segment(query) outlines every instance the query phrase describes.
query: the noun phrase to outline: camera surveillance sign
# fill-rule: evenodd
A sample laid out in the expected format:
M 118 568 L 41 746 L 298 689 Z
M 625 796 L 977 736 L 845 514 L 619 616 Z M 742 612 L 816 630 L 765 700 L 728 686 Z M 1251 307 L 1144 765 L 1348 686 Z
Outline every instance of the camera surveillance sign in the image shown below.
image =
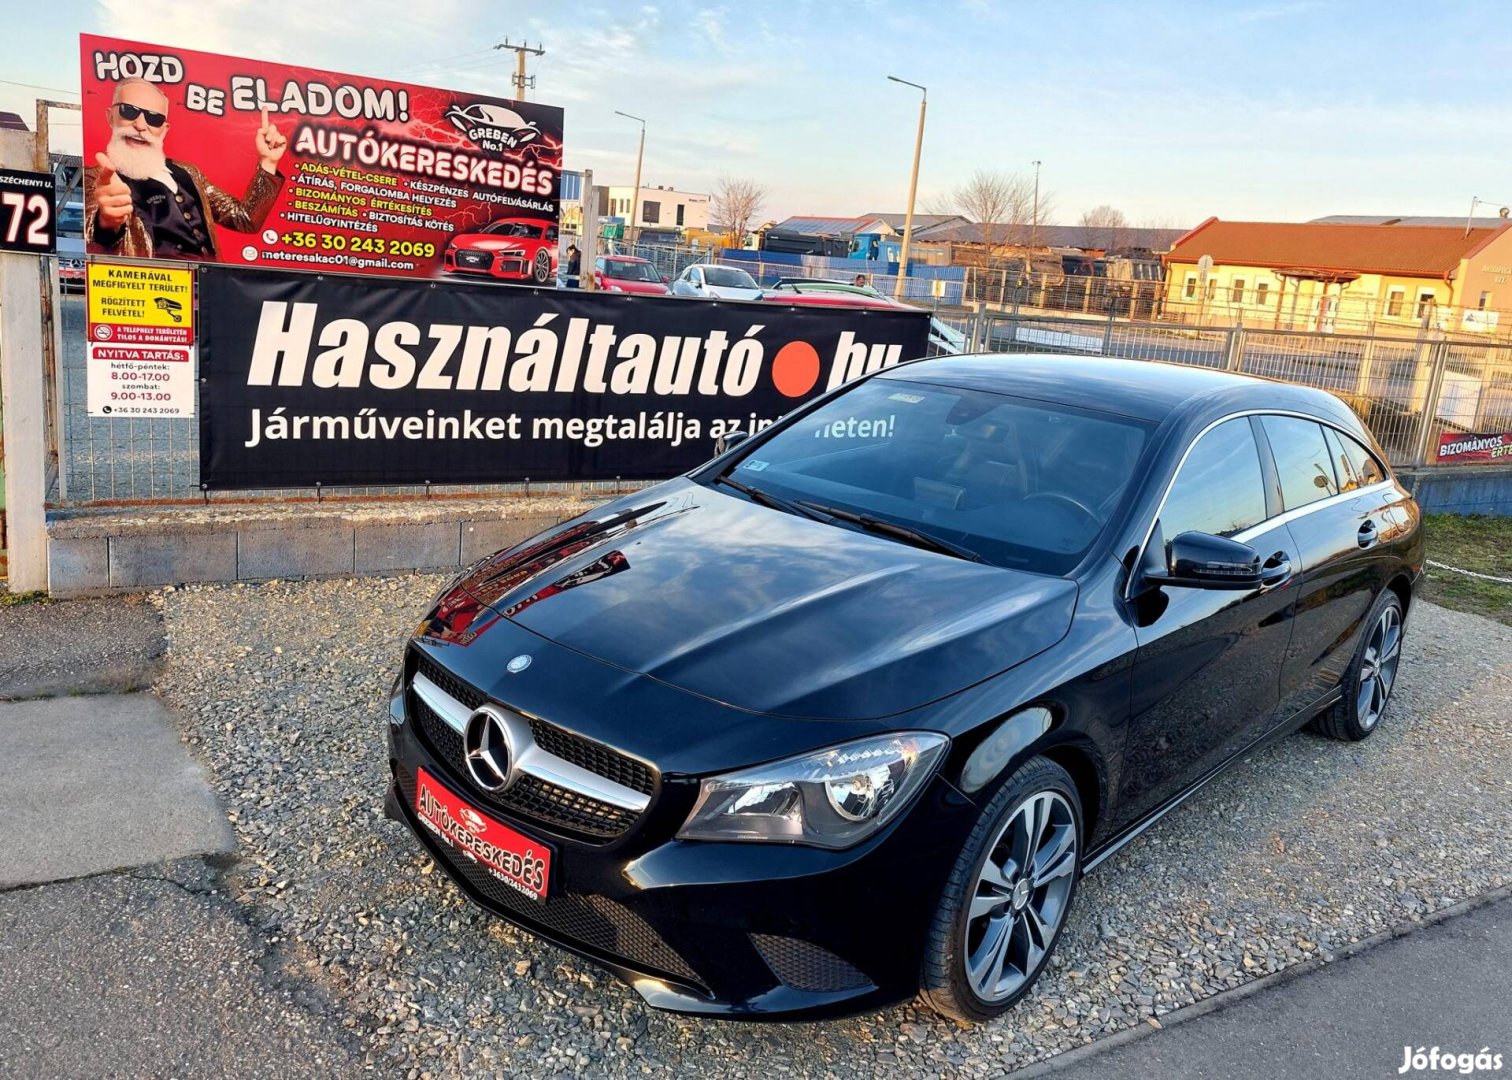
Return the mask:
M 195 412 L 196 358 L 192 271 L 186 268 L 139 264 L 124 264 L 90 260 L 86 278 L 88 312 L 86 390 L 88 415 L 103 417 L 192 417 Z

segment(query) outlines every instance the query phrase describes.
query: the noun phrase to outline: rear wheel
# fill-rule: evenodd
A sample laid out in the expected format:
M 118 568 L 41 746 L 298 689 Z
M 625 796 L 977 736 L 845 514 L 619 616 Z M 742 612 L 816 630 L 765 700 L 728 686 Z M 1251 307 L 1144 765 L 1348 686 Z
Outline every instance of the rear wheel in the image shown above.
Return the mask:
M 1378 598 L 1367 617 L 1365 630 L 1356 654 L 1343 679 L 1343 695 L 1339 702 L 1312 720 L 1313 729 L 1332 738 L 1347 741 L 1357 741 L 1366 738 L 1377 728 L 1394 686 L 1400 662 L 1404 630 L 1403 608 L 1400 599 L 1389 587 Z
M 932 924 L 922 972 L 922 996 L 938 1013 L 967 1023 L 989 1020 L 1005 1011 L 1030 990 L 1052 953 L 1065 923 L 1081 872 L 1081 807 L 1073 779 L 1059 766 L 1045 758 L 1035 758 L 1012 775 L 987 806 L 955 865 Z

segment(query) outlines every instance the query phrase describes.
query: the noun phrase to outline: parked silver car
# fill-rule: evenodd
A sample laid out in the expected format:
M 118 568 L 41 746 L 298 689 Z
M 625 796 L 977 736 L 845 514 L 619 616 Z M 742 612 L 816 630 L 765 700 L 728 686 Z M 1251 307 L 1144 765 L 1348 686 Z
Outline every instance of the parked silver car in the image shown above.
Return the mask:
M 673 283 L 671 291 L 674 295 L 718 299 L 761 300 L 764 291 L 745 270 L 735 267 L 701 263 L 687 266 Z

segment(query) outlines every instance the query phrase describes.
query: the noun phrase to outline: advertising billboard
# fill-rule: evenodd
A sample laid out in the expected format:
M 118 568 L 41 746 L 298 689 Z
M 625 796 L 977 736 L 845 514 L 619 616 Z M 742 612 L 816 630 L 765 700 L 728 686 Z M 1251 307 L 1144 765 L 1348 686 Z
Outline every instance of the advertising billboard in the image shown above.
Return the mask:
M 86 241 L 90 254 L 425 278 L 454 274 L 473 278 L 546 284 L 555 280 L 563 115 L 556 107 L 83 34 L 81 48 Z
M 722 435 L 758 430 L 806 400 L 856 377 L 925 354 L 930 316 L 922 310 L 791 307 L 762 302 L 732 303 L 573 290 L 485 289 L 209 266 L 199 272 L 201 484 L 216 489 L 349 485 L 667 478 L 709 459 Z

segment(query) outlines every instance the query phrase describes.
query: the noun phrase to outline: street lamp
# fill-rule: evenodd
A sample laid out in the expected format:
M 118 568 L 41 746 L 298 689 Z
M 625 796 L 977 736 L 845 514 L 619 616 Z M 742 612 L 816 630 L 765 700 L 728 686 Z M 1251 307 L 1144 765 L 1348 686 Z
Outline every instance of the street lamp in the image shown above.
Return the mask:
M 1037 246 L 1037 232 L 1038 226 L 1040 170 L 1043 161 L 1036 160 L 1031 162 L 1035 169 L 1034 193 L 1032 217 L 1031 242 L 1031 248 Z
M 635 177 L 635 190 L 632 203 L 630 218 L 631 236 L 630 241 L 633 247 L 638 243 L 639 233 L 639 228 L 636 222 L 639 215 L 642 168 L 645 138 L 645 120 L 615 109 L 615 114 L 637 121 L 641 126 L 640 136 Z
M 894 297 L 900 299 L 904 294 L 912 232 L 916 192 L 927 105 L 927 87 L 890 75 L 888 80 L 921 90 L 921 100 L 918 125 L 906 211 L 904 231 L 899 260 L 899 269 L 894 288 Z

